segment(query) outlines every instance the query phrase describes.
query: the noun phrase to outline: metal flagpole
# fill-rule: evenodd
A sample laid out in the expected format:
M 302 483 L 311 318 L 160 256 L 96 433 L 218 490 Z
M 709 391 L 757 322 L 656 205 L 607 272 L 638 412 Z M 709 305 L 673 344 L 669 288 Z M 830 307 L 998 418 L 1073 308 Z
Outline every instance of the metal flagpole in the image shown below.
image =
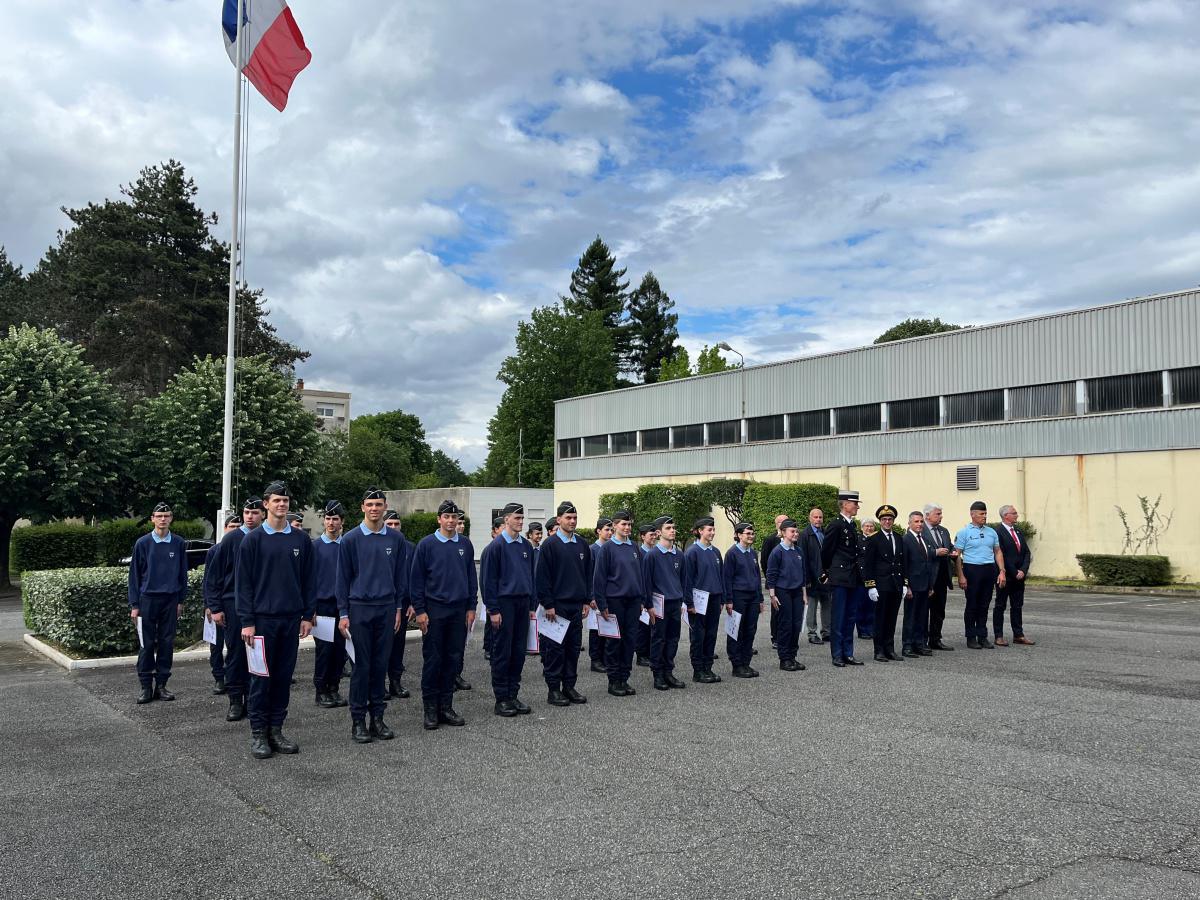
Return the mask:
M 232 473 L 236 311 L 238 251 L 238 223 L 241 181 L 242 51 L 244 39 L 244 0 L 238 0 L 237 9 L 235 49 L 235 99 L 233 173 L 233 201 L 231 211 L 231 234 L 227 328 L 227 350 L 225 380 L 221 507 L 214 525 L 215 535 L 219 540 L 223 523 L 232 508 L 231 488 Z

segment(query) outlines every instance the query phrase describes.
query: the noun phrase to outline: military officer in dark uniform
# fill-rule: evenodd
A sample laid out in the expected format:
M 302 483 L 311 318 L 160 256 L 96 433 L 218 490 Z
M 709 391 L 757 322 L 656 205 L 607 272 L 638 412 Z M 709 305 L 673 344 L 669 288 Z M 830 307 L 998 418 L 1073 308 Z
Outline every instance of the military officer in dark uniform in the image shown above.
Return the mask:
M 857 491 L 840 491 L 838 497 L 840 514 L 825 528 L 825 539 L 821 547 L 822 583 L 833 587 L 830 642 L 832 663 L 835 667 L 855 666 L 863 664 L 854 657 L 854 611 L 855 591 L 863 583 L 859 560 L 860 536 L 853 520 L 859 508 L 859 495 Z
M 870 598 L 875 605 L 874 638 L 874 659 L 879 662 L 902 660 L 895 652 L 894 640 L 898 614 L 902 600 L 908 593 L 903 544 L 900 539 L 892 530 L 897 514 L 896 508 L 885 504 L 875 511 L 880 524 L 878 532 L 867 540 L 862 560 L 862 573 Z

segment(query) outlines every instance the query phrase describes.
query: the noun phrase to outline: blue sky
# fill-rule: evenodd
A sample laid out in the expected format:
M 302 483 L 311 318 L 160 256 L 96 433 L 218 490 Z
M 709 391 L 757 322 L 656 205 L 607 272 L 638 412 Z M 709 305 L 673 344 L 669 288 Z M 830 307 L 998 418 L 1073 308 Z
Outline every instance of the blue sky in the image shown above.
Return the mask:
M 583 1 L 490 3 L 362 0 L 350 17 L 336 4 L 296 0 L 291 6 L 314 57 L 281 115 L 256 98 L 250 107 L 249 277 L 266 291 L 279 331 L 314 352 L 299 374 L 310 384 L 352 390 L 359 413 L 400 407 L 421 415 L 433 440 L 473 467 L 486 455 L 486 424 L 502 391 L 494 376 L 521 318 L 566 290 L 575 260 L 596 233 L 611 245 L 634 285 L 651 269 L 676 301 L 687 348 L 726 339 L 754 363 L 866 343 L 899 319 L 921 315 L 974 324 L 1195 285 L 1200 267 L 1198 234 L 1200 21 L 1187 0 L 1069 3 L 930 0 L 833 4 L 755 0 L 609 0 L 602 15 Z M 66 222 L 57 209 L 110 197 L 143 166 L 174 156 L 198 179 L 201 203 L 227 221 L 232 73 L 219 36 L 218 3 L 13 1 L 0 7 L 0 29 L 22 36 L 0 62 L 0 245 L 29 269 Z

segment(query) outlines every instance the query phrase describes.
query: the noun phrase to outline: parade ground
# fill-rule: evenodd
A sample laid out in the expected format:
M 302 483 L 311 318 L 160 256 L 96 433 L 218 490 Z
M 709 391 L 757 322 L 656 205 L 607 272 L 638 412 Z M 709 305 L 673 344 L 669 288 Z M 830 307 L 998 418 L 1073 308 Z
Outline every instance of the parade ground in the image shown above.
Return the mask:
M 475 686 L 456 703 L 468 726 L 422 732 L 416 673 L 420 644 L 410 644 L 405 684 L 415 693 L 387 710 L 396 741 L 353 745 L 348 711 L 318 709 L 311 700 L 312 653 L 301 653 L 286 731 L 303 748 L 298 756 L 251 759 L 248 726 L 224 723 L 226 698 L 213 696 L 206 663 L 179 663 L 171 685 L 179 699 L 137 707 L 133 667 L 69 675 L 22 646 L 19 602 L 0 603 L 0 832 L 4 840 L 0 896 L 31 898 L 304 897 L 337 898 L 788 897 L 1136 898 L 1200 896 L 1200 599 L 1029 592 L 1025 627 L 1038 646 L 971 651 L 949 626 L 954 652 L 878 665 L 860 641 L 861 668 L 831 668 L 827 648 L 801 643 L 802 673 L 779 672 L 763 627 L 758 638 L 758 680 L 730 679 L 727 658 L 716 664 L 724 683 L 656 693 L 645 668 L 634 671 L 635 698 L 609 697 L 602 674 L 581 674 L 586 707 L 547 707 L 538 660 L 529 659 L 522 693 L 534 714 L 511 720 L 495 717 L 477 636 L 464 674 Z M 962 593 L 953 592 L 947 624 L 961 621 Z M 676 672 L 690 679 L 684 638 Z

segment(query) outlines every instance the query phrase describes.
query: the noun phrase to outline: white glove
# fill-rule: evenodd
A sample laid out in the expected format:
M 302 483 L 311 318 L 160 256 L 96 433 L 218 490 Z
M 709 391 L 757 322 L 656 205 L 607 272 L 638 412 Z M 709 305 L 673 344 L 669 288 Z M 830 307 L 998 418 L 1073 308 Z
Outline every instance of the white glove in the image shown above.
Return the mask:
M 868 592 L 869 597 L 872 602 L 877 602 L 879 598 L 879 591 L 875 588 L 871 588 Z

